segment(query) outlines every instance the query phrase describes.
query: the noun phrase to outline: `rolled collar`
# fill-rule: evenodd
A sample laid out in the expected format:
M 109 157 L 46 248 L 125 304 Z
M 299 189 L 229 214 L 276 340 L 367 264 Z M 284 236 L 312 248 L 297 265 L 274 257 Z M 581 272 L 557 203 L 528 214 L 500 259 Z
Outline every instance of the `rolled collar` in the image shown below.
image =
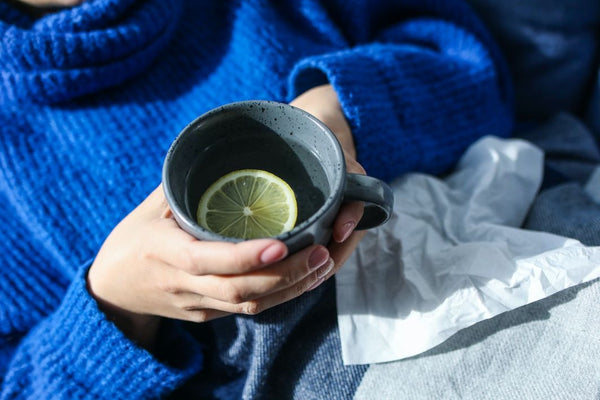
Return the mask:
M 117 85 L 146 69 L 169 41 L 177 23 L 181 8 L 182 0 L 92 0 L 70 9 L 66 9 L 35 19 L 27 16 L 8 5 L 0 1 L 0 104 L 11 102 L 27 102 L 50 103 L 62 101 Z

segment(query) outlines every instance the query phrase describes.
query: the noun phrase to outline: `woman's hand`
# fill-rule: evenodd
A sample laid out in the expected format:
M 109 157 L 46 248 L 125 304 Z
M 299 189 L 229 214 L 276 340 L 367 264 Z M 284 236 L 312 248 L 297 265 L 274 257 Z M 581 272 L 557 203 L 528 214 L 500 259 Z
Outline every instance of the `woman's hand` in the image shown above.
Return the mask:
M 326 247 L 313 245 L 287 257 L 287 248 L 283 242 L 272 239 L 251 240 L 238 243 L 200 241 L 181 230 L 172 216 L 160 186 L 110 233 L 88 272 L 88 288 L 102 309 L 126 335 L 146 348 L 152 348 L 161 316 L 188 321 L 203 322 L 233 313 L 254 314 L 287 301 L 319 285 L 333 271 L 334 263 Z
M 160 186 L 110 233 L 88 272 L 88 288 L 101 308 L 127 336 L 144 347 L 151 348 L 155 339 L 161 316 L 188 321 L 203 322 L 233 313 L 255 314 L 292 299 L 316 287 L 334 274 L 349 257 L 364 233 L 352 231 L 362 216 L 363 205 L 357 201 L 343 205 L 334 224 L 333 239 L 327 248 L 319 245 L 312 245 L 288 257 L 287 248 L 283 242 L 273 239 L 260 239 L 236 243 L 201 241 L 181 230 L 172 215 Z M 356 161 L 352 136 L 332 86 L 324 85 L 306 92 L 290 104 L 312 113 L 332 129 L 343 147 L 349 172 L 364 173 L 363 169 Z
M 327 84 L 310 89 L 293 100 L 290 104 L 306 111 L 316 117 L 328 126 L 336 136 L 339 141 L 344 152 L 347 170 L 352 173 L 365 174 L 365 170 L 356 160 L 356 151 L 352 134 L 350 128 L 342 110 L 336 93 L 331 85 Z M 350 202 L 343 205 L 334 223 L 333 238 L 328 247 L 335 264 L 335 268 L 324 279 L 334 275 L 350 256 L 364 235 L 364 232 L 354 230 L 363 213 L 364 205 L 360 202 Z

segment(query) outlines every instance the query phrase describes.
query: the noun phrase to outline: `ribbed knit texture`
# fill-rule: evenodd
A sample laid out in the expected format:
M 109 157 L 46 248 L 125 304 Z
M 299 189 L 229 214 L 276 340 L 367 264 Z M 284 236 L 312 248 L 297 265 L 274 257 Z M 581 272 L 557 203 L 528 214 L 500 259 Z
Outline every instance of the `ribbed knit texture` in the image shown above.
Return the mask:
M 442 172 L 449 169 L 468 145 L 483 134 L 507 136 L 511 128 L 510 85 L 501 59 L 478 20 L 460 1 L 383 1 L 301 0 L 284 3 L 248 0 L 205 2 L 174 0 L 96 0 L 34 20 L 0 1 L 0 225 L 0 344 L 1 398 L 153 398 L 165 395 L 175 389 L 190 396 L 233 398 L 320 398 L 348 398 L 357 386 L 366 367 L 342 367 L 332 282 L 287 304 L 254 317 L 232 317 L 199 326 L 198 347 L 178 324 L 171 324 L 163 339 L 166 349 L 159 358 L 131 344 L 99 310 L 85 288 L 85 273 L 106 235 L 159 183 L 163 157 L 176 134 L 199 114 L 226 102 L 250 99 L 289 101 L 311 86 L 328 81 L 334 85 L 353 130 L 360 160 L 370 175 L 390 179 L 408 171 Z
M 181 7 L 181 0 L 147 0 L 142 8 L 134 0 L 87 1 L 76 10 L 54 14 L 37 21 L 12 25 L 8 21 L 0 25 L 0 34 L 3 38 L 0 48 L 2 66 L 0 70 L 3 86 L 0 99 L 1 103 L 21 99 L 45 102 L 65 100 L 123 82 L 152 61 L 169 41 Z M 0 5 L 0 14 L 9 13 L 4 10 L 8 5 Z
M 149 354 L 124 338 L 123 334 L 111 323 L 104 319 L 95 302 L 86 294 L 85 269 L 81 268 L 60 307 L 34 329 L 31 335 L 21 342 L 19 351 L 12 361 L 11 368 L 5 378 L 7 384 L 18 382 L 19 396 L 30 399 L 62 398 L 69 399 L 89 397 L 120 399 L 143 398 L 155 398 L 174 389 L 199 369 L 202 360 L 197 344 L 186 334 L 179 335 L 174 339 L 174 332 L 169 332 L 171 337 L 161 338 L 171 354 L 172 366 L 157 363 Z M 70 383 L 66 385 L 64 380 L 56 377 L 68 377 Z M 22 369 L 29 370 L 27 375 L 22 374 Z

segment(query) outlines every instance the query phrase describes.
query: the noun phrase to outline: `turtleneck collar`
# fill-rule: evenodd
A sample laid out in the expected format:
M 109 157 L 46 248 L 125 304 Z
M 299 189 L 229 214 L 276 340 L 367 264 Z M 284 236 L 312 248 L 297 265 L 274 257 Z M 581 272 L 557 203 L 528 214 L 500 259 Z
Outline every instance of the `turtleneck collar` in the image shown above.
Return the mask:
M 66 9 L 35 19 L 20 12 L 4 2 L 0 2 L 0 104 L 19 102 L 53 103 L 66 100 L 116 85 L 137 74 L 151 63 L 169 41 L 177 22 L 181 8 L 182 0 L 92 0 L 70 9 Z

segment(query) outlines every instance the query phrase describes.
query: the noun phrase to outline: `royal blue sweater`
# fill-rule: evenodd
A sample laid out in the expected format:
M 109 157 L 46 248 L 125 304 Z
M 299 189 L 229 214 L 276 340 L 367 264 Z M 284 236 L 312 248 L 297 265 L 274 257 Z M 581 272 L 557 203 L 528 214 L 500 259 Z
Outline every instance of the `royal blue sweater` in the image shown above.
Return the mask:
M 467 7 L 459 0 L 297 0 L 282 2 L 261 0 L 191 1 L 175 0 L 94 0 L 35 19 L 0 0 L 0 398 L 55 399 L 130 399 L 163 397 L 280 398 L 350 398 L 366 366 L 342 366 L 336 323 L 334 284 L 330 283 L 255 317 L 233 316 L 198 325 L 167 321 L 160 332 L 160 349 L 151 354 L 126 338 L 102 313 L 86 289 L 85 276 L 91 261 L 111 229 L 159 183 L 164 154 L 177 133 L 199 114 L 224 103 L 247 99 L 289 101 L 312 86 L 329 82 L 335 87 L 353 132 L 360 161 L 369 174 L 389 180 L 411 170 L 438 174 L 449 170 L 465 148 L 482 135 L 508 136 L 511 129 L 511 92 L 506 69 L 488 34 Z

